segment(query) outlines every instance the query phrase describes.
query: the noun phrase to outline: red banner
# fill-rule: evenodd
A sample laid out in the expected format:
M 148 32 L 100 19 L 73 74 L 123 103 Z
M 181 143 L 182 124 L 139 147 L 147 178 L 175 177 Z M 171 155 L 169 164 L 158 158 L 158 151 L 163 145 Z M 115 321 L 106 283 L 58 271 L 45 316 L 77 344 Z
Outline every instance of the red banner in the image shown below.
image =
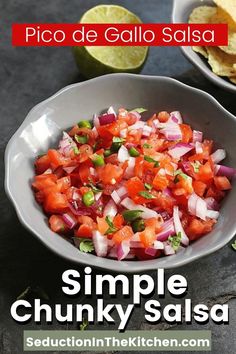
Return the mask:
M 54 24 L 34 24 L 26 23 L 28 24 L 12 24 L 12 45 L 15 46 L 104 46 L 191 46 L 195 45 L 208 46 L 217 46 L 228 45 L 228 28 L 227 24 Z

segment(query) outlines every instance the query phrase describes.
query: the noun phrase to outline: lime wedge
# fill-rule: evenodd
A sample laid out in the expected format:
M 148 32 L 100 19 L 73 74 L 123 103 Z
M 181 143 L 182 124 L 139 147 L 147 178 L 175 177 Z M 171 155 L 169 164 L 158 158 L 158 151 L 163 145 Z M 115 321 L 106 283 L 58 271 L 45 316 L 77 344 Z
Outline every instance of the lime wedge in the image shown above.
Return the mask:
M 136 73 L 140 72 L 146 60 L 148 53 L 148 47 L 132 47 L 124 46 L 126 47 L 114 46 L 86 46 L 82 47 L 74 47 L 73 50 L 76 62 L 80 71 L 85 77 L 90 78 L 110 73 L 125 72 Z M 99 5 L 88 10 L 81 18 L 80 23 L 131 23 L 138 24 L 143 22 L 137 16 L 121 6 L 113 5 Z

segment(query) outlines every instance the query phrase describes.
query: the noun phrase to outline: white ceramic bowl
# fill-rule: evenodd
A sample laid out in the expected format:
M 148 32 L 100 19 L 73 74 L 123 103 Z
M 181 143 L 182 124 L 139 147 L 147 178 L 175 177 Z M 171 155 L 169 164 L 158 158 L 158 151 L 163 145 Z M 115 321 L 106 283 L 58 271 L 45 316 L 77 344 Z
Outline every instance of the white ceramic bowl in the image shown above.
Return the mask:
M 192 47 L 186 46 L 182 46 L 181 49 L 184 55 L 191 63 L 197 67 L 202 74 L 212 82 L 222 88 L 229 91 L 236 93 L 236 86 L 227 79 L 216 75 L 212 71 L 206 59 L 201 55 L 193 51 Z M 194 8 L 205 5 L 210 6 L 216 6 L 212 0 L 173 0 L 172 23 L 188 23 L 189 16 Z
M 63 129 L 66 129 L 81 119 L 91 119 L 94 112 L 99 112 L 112 105 L 116 108 L 123 106 L 131 109 L 135 107 L 144 107 L 154 112 L 164 110 L 170 111 L 177 110 L 181 111 L 185 121 L 191 124 L 195 129 L 202 130 L 206 136 L 221 144 L 228 152 L 228 158 L 226 163 L 236 167 L 236 118 L 228 112 L 210 95 L 197 89 L 190 87 L 171 78 L 146 76 L 126 74 L 113 74 L 65 87 L 53 96 L 34 107 L 8 143 L 5 154 L 5 189 L 16 210 L 21 223 L 50 249 L 63 257 L 72 261 L 119 272 L 138 272 L 162 267 L 167 268 L 173 268 L 183 265 L 217 250 L 223 246 L 234 236 L 236 229 L 235 206 L 236 188 L 231 191 L 225 200 L 218 223 L 212 232 L 194 243 L 184 250 L 176 255 L 148 261 L 119 261 L 98 257 L 94 255 L 82 253 L 64 239 L 50 230 L 47 223 L 47 219 L 39 206 L 35 201 L 31 186 L 31 181 L 34 175 L 34 161 L 36 156 L 46 151 L 52 145 L 57 143 Z

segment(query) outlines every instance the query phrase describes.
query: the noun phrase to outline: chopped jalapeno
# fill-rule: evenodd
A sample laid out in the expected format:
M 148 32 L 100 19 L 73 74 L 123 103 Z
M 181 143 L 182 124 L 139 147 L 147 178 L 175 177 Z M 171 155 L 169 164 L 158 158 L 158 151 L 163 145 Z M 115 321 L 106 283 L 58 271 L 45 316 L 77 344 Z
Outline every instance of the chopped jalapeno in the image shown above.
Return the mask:
M 105 164 L 104 159 L 102 155 L 94 154 L 93 157 L 92 161 L 93 161 L 94 166 L 99 167 L 99 166 L 103 166 Z
M 82 198 L 83 202 L 87 207 L 91 206 L 94 202 L 95 201 L 94 194 L 92 191 L 89 191 L 85 193 Z
M 76 142 L 80 143 L 81 144 L 86 144 L 88 142 L 88 138 L 87 135 L 81 136 L 83 135 L 75 135 L 75 138 Z
M 86 128 L 91 129 L 92 127 L 91 123 L 90 122 L 86 120 L 83 120 L 79 122 L 78 125 L 80 128 Z
M 133 232 L 140 232 L 144 230 L 145 228 L 145 224 L 143 219 L 138 219 L 134 221 L 133 221 L 131 225 L 133 230 Z
M 127 210 L 122 213 L 122 214 L 126 222 L 131 222 L 139 218 L 140 218 L 142 211 L 143 210 Z
M 129 153 L 131 157 L 138 157 L 140 154 L 138 150 L 133 147 L 132 146 L 129 150 Z
M 109 149 L 106 149 L 104 152 L 104 157 L 109 157 L 112 153 L 113 152 Z

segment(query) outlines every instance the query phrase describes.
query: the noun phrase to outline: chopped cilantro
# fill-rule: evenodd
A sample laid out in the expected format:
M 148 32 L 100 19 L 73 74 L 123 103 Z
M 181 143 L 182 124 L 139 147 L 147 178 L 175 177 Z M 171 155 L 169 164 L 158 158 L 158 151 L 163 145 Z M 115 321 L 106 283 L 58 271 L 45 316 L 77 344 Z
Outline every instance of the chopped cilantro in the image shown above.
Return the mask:
M 157 198 L 150 193 L 146 191 L 140 191 L 138 194 L 143 197 L 147 199 L 154 199 Z
M 80 153 L 78 147 L 76 146 L 77 147 L 73 147 L 74 154 L 77 155 Z
M 89 253 L 93 251 L 94 251 L 94 246 L 92 240 L 88 239 L 80 239 L 80 242 L 79 247 L 80 251 L 85 253 Z
M 168 240 L 170 243 L 172 247 L 176 252 L 180 246 L 181 240 L 181 233 L 180 231 L 177 235 L 173 236 L 169 236 Z
M 147 190 L 151 190 L 152 189 L 152 185 L 148 183 L 145 183 L 144 185 Z
M 136 108 L 131 111 L 130 112 L 134 111 L 141 114 L 142 113 L 147 111 L 147 109 L 143 108 Z
M 200 164 L 201 165 L 199 161 L 196 161 L 192 163 L 191 164 L 193 168 L 195 173 L 198 173 L 200 168 Z
M 236 251 L 236 239 L 232 245 L 231 243 L 232 248 Z
M 105 219 L 109 227 L 105 233 L 105 235 L 113 233 L 117 231 L 117 229 L 113 223 L 111 218 L 110 216 L 106 216 L 106 218 Z
M 146 148 L 152 148 L 152 145 L 148 144 L 149 143 L 144 143 L 143 147 Z
M 154 163 L 154 167 L 158 167 L 159 166 L 159 162 L 150 157 L 151 156 L 144 155 L 144 160 L 148 161 L 146 162 Z
M 98 193 L 102 192 L 102 189 L 99 188 L 91 182 L 87 184 L 89 185 L 87 186 L 91 187 L 91 188 L 94 193 Z
M 180 176 L 186 180 L 188 177 L 188 175 L 184 174 L 182 170 L 178 169 L 180 170 L 176 170 L 174 173 L 175 178 L 174 183 L 178 183 L 179 182 L 179 178 L 178 177 Z
M 88 325 L 88 321 L 85 319 L 83 319 L 82 323 L 80 325 L 80 330 L 82 331 L 87 329 Z

